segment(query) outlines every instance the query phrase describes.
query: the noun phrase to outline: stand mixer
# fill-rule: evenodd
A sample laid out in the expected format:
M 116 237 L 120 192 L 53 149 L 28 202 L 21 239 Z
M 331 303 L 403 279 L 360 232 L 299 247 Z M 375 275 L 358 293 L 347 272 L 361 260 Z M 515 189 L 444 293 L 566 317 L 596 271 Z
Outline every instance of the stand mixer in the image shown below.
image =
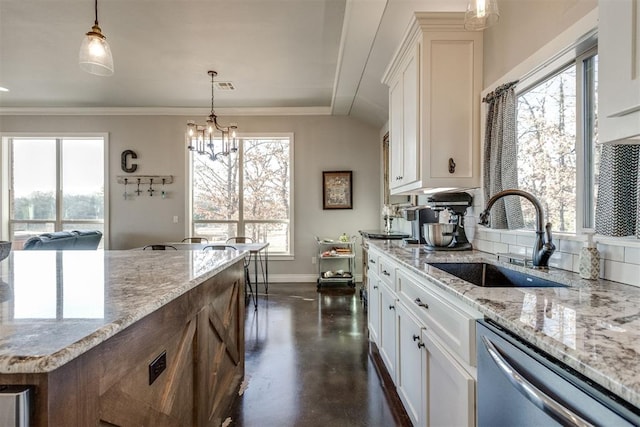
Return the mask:
M 449 251 L 472 250 L 472 245 L 468 240 L 465 231 L 464 222 L 464 218 L 467 208 L 472 206 L 472 196 L 464 192 L 440 192 L 432 195 L 428 197 L 426 205 L 435 211 L 439 212 L 445 210 L 449 211 L 450 215 L 449 223 L 455 224 L 454 237 L 452 243 L 447 246 L 431 246 L 428 244 L 424 247 L 428 250 L 445 251 Z

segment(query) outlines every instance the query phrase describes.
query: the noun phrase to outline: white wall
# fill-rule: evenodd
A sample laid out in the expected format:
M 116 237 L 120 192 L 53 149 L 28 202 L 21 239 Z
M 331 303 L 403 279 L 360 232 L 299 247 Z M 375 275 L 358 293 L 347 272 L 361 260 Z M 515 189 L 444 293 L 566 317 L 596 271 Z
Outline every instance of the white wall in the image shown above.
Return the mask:
M 374 229 L 379 227 L 380 208 L 381 142 L 378 129 L 348 117 L 314 116 L 290 116 L 286 117 L 221 117 L 222 122 L 236 121 L 241 132 L 294 132 L 294 145 L 295 261 L 270 261 L 270 275 L 276 281 L 279 275 L 290 275 L 290 280 L 313 280 L 317 273 L 317 267 L 310 262 L 316 251 L 314 235 L 329 237 L 345 233 L 356 235 L 359 229 Z M 0 132 L 109 132 L 110 220 L 110 249 L 128 249 L 156 242 L 181 240 L 187 233 L 184 216 L 186 199 L 186 149 L 184 135 L 186 121 L 194 117 L 172 116 L 0 116 Z M 150 198 L 147 194 L 127 200 L 122 197 L 124 186 L 115 183 L 117 175 L 128 175 L 120 169 L 121 152 L 128 149 L 135 151 L 139 157 L 131 162 L 139 164 L 135 175 L 174 175 L 174 183 L 165 187 L 168 193 L 166 199 L 159 198 L 159 192 Z M 322 170 L 353 170 L 353 210 L 322 210 Z M 175 225 L 172 220 L 177 214 L 179 222 Z M 135 188 L 130 185 L 129 192 Z
M 498 0 L 500 15 L 499 22 L 494 26 L 484 31 L 484 84 L 485 88 L 495 83 L 498 79 L 550 41 L 597 6 L 597 0 Z

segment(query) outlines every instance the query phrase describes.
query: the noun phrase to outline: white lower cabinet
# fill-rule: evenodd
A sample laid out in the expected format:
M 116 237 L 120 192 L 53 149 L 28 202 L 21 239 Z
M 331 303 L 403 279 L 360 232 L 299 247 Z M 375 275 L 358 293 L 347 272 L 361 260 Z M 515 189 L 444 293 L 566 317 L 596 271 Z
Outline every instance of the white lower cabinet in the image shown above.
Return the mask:
M 424 327 L 403 304 L 399 303 L 397 308 L 398 318 L 398 363 L 396 389 L 406 411 L 414 426 L 425 425 L 426 393 L 427 373 L 425 344 L 422 339 Z
M 414 426 L 438 426 L 475 427 L 475 389 L 476 385 L 475 330 L 472 326 L 481 314 L 445 292 L 436 285 L 385 255 L 379 254 L 378 259 L 380 265 L 393 266 L 394 272 L 388 271 L 390 276 L 378 280 L 380 322 L 377 342 L 382 360 L 395 385 L 398 394 L 410 419 Z M 393 276 L 393 282 L 388 281 Z
M 431 334 L 426 329 L 421 336 L 425 346 L 427 371 L 427 398 L 426 419 L 421 425 L 436 426 L 475 426 L 475 380 L 460 363 L 455 360 L 435 338 L 431 338 Z
M 378 344 L 380 355 L 390 376 L 395 383 L 397 381 L 396 372 L 397 332 L 397 316 L 396 312 L 397 306 L 397 299 L 395 293 L 384 283 L 380 282 L 381 325 Z
M 369 268 L 368 276 L 367 305 L 369 340 L 379 346 L 380 322 L 381 307 L 380 302 L 380 281 L 377 274 L 373 273 L 373 269 Z

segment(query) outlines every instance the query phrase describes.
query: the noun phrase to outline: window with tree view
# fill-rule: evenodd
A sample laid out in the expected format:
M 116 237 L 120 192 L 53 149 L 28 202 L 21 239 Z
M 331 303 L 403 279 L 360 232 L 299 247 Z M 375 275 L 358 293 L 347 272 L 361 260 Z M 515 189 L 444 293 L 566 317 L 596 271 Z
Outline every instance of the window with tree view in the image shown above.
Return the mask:
M 597 159 L 596 143 L 597 137 L 596 103 L 597 87 L 597 55 L 593 52 L 581 57 L 535 85 L 518 93 L 517 109 L 518 187 L 533 194 L 542 202 L 545 214 L 545 222 L 551 222 L 555 231 L 573 233 L 580 229 L 593 226 L 594 195 L 597 189 L 595 174 Z M 525 201 L 522 205 L 526 228 L 535 228 L 535 208 Z
M 291 203 L 293 144 L 291 135 L 252 138 L 246 137 L 240 138 L 237 152 L 212 161 L 207 155 L 192 154 L 192 235 L 205 237 L 211 242 L 220 242 L 235 236 L 243 236 L 251 238 L 255 242 L 269 242 L 269 254 L 292 255 L 292 228 L 293 208 Z
M 104 232 L 105 211 L 104 190 L 104 165 L 105 137 L 8 137 L 9 149 L 10 214 L 9 227 L 10 238 L 19 249 L 27 238 L 46 232 L 81 230 L 89 229 Z

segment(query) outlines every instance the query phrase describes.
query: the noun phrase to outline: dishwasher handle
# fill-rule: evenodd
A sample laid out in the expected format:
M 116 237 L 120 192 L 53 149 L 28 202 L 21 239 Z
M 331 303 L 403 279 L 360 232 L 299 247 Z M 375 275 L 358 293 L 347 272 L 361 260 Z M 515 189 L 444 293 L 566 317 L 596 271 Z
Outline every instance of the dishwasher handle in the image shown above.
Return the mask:
M 574 425 L 582 427 L 593 427 L 593 424 L 583 418 L 573 411 L 554 400 L 530 382 L 510 364 L 500 353 L 493 342 L 483 335 L 482 340 L 485 347 L 491 357 L 496 364 L 505 375 L 509 381 L 519 392 L 536 406 L 559 422 L 565 425 Z

